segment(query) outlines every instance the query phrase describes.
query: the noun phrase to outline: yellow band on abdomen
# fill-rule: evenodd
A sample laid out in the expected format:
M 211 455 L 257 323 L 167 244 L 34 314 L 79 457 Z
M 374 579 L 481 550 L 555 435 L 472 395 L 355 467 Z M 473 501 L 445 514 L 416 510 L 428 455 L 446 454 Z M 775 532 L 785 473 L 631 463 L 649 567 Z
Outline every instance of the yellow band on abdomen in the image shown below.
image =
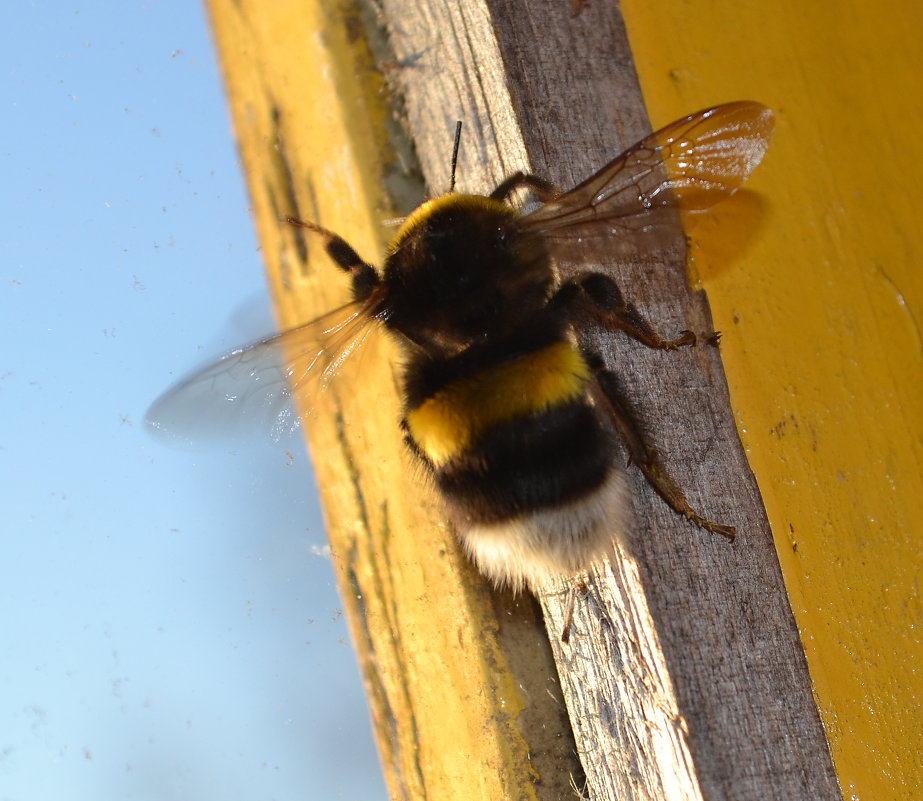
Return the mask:
M 582 354 L 570 342 L 562 341 L 487 369 L 471 377 L 450 383 L 408 414 L 406 420 L 409 433 L 419 447 L 436 466 L 441 466 L 476 444 L 481 435 L 494 425 L 541 412 L 576 399 L 583 393 L 591 372 Z

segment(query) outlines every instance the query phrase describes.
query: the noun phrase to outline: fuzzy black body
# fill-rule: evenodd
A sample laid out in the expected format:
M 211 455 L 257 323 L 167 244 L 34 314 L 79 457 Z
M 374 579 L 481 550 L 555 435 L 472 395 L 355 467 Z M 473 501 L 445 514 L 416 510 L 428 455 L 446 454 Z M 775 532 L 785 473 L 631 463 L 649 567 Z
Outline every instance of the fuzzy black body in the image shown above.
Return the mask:
M 609 550 L 614 533 L 604 527 L 617 517 L 625 482 L 615 465 L 613 433 L 590 399 L 589 390 L 593 377 L 588 358 L 574 345 L 569 308 L 557 298 L 554 269 L 541 237 L 519 226 L 520 215 L 502 202 L 482 196 L 448 195 L 426 204 L 406 221 L 391 248 L 383 269 L 383 284 L 391 301 L 386 324 L 404 345 L 404 429 L 409 446 L 431 477 L 457 532 L 480 569 L 499 583 L 536 586 L 553 577 L 579 570 Z
M 343 237 L 315 223 L 288 218 L 288 222 L 320 237 L 331 260 L 352 278 L 353 302 L 310 323 L 233 352 L 170 390 L 150 408 L 150 428 L 168 436 L 182 436 L 182 404 L 213 397 L 222 419 L 237 409 L 263 413 L 309 380 L 331 378 L 377 323 L 384 323 L 404 351 L 404 429 L 406 441 L 438 491 L 460 539 L 481 570 L 495 582 L 536 589 L 548 581 L 587 570 L 630 526 L 627 481 L 616 461 L 615 436 L 625 445 L 630 461 L 671 508 L 701 528 L 733 540 L 736 530 L 698 515 L 664 467 L 622 391 L 618 376 L 576 345 L 576 333 L 589 325 L 623 334 L 650 348 L 672 351 L 697 342 L 688 330 L 671 339 L 662 338 L 624 297 L 612 278 L 592 264 L 562 280 L 556 275 L 550 248 L 571 260 L 581 241 L 595 241 L 608 255 L 639 253 L 657 243 L 661 225 L 674 226 L 676 211 L 701 212 L 734 193 L 761 161 L 773 132 L 773 112 L 758 103 L 742 101 L 699 111 L 647 137 L 566 193 L 535 175 L 511 174 L 488 197 L 450 193 L 424 203 L 401 225 L 381 270 L 363 260 Z M 543 205 L 523 216 L 504 202 L 518 189 L 531 191 Z M 272 428 L 287 426 L 292 412 L 285 405 Z M 704 341 L 717 345 L 714 332 Z
M 554 289 L 554 273 L 542 238 L 519 227 L 519 214 L 504 203 L 484 196 L 448 194 L 423 204 L 405 221 L 391 245 L 384 264 L 382 279 L 389 297 L 388 327 L 425 353 L 442 358 L 483 343 L 494 343 L 516 334 L 546 305 Z

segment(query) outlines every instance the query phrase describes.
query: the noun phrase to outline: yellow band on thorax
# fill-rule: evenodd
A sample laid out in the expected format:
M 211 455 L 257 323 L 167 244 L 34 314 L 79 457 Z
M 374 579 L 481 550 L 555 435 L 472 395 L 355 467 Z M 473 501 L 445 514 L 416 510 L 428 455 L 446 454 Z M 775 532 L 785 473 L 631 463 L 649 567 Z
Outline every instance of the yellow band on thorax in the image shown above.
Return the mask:
M 411 213 L 403 222 L 388 249 L 389 254 L 393 254 L 420 229 L 425 227 L 431 218 L 447 210 L 456 212 L 461 215 L 466 215 L 471 212 L 490 212 L 499 219 L 517 217 L 518 213 L 510 206 L 500 201 L 487 196 L 463 194 L 451 192 L 424 202 Z
M 435 466 L 441 466 L 477 443 L 478 439 L 494 425 L 541 412 L 576 399 L 583 393 L 591 372 L 582 354 L 570 342 L 562 341 L 487 369 L 473 376 L 449 384 L 408 414 L 406 420 L 410 435 Z

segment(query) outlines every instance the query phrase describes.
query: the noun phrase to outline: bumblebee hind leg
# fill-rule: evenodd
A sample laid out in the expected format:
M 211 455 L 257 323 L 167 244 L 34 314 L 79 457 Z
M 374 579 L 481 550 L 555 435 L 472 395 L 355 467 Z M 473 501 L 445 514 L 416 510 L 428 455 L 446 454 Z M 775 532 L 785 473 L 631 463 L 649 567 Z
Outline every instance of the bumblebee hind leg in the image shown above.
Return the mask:
M 619 288 L 610 277 L 601 273 L 587 273 L 576 277 L 563 286 L 576 296 L 571 300 L 579 305 L 594 321 L 610 330 L 619 330 L 648 347 L 653 349 L 674 350 L 680 347 L 695 345 L 697 340 L 696 335 L 690 331 L 683 331 L 678 338 L 670 340 L 663 339 L 640 314 L 633 305 L 625 300 Z M 717 344 L 716 334 L 711 334 L 708 339 L 709 343 Z
M 596 373 L 596 385 L 593 391 L 595 401 L 603 408 L 607 409 L 614 424 L 629 450 L 631 460 L 641 471 L 650 485 L 672 509 L 705 530 L 725 537 L 732 542 L 737 533 L 734 527 L 716 523 L 701 516 L 690 506 L 681 489 L 666 471 L 655 448 L 645 441 L 641 427 L 635 415 L 623 397 L 618 380 L 614 374 L 600 367 Z

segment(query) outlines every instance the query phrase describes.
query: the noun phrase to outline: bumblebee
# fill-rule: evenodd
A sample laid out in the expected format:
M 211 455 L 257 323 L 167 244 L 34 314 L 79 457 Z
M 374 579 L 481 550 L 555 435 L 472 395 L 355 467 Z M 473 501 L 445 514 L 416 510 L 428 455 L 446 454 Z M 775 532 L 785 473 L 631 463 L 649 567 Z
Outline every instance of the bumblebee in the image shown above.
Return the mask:
M 617 459 L 617 437 L 622 437 L 632 462 L 671 508 L 702 528 L 733 540 L 735 528 L 710 521 L 696 512 L 663 467 L 613 374 L 597 355 L 578 344 L 577 331 L 590 324 L 627 335 L 651 349 L 674 350 L 697 343 L 690 331 L 668 340 L 656 333 L 608 275 L 585 265 L 565 275 L 559 255 L 588 239 L 617 254 L 645 248 L 671 213 L 704 210 L 732 194 L 757 166 L 768 147 L 774 124 L 771 110 L 755 102 L 737 102 L 704 110 L 676 122 L 639 142 L 575 188 L 564 192 L 541 178 L 520 172 L 508 177 L 487 196 L 451 192 L 421 204 L 400 226 L 380 269 L 364 261 L 341 236 L 312 222 L 288 220 L 319 237 L 333 262 L 352 279 L 352 303 L 314 322 L 233 352 L 168 392 L 149 411 L 149 424 L 169 434 L 171 409 L 203 394 L 227 405 L 276 409 L 275 401 L 309 379 L 330 380 L 376 325 L 392 334 L 403 352 L 403 433 L 410 452 L 437 489 L 448 518 L 471 559 L 495 584 L 535 590 L 551 580 L 580 573 L 611 550 L 613 541 L 630 526 L 628 481 Z M 532 191 L 541 205 L 524 214 L 510 202 L 518 190 Z

